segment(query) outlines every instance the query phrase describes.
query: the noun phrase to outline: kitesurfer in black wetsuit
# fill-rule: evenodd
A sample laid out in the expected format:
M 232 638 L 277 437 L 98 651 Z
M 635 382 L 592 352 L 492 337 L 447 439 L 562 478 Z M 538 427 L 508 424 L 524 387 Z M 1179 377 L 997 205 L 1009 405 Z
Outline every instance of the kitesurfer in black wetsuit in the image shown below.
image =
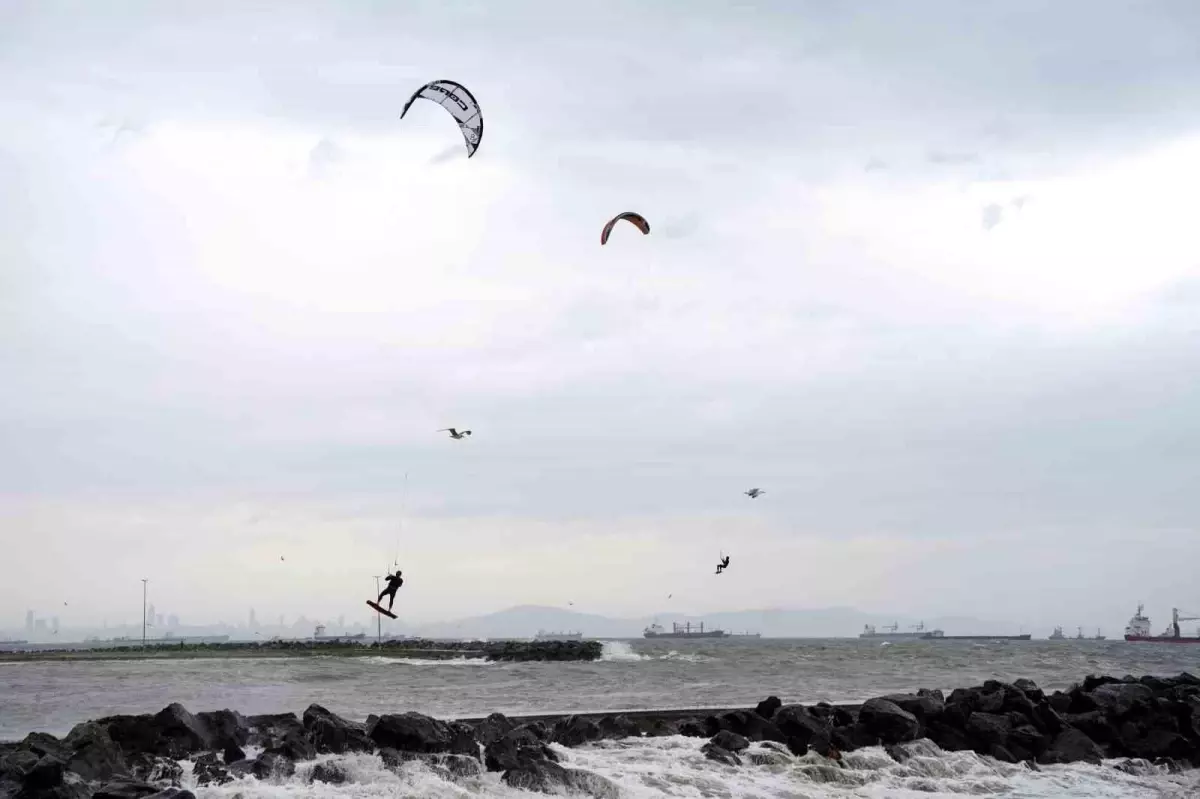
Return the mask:
M 403 580 L 401 576 L 401 571 L 397 570 L 395 574 L 388 574 L 386 578 L 388 582 L 384 589 L 378 597 L 377 602 L 381 603 L 383 599 L 386 595 L 389 599 L 388 611 L 390 611 L 394 602 L 396 592 L 403 584 Z
M 728 567 L 730 560 L 730 556 L 724 556 L 717 566 L 716 570 L 716 574 L 721 574 L 724 569 Z

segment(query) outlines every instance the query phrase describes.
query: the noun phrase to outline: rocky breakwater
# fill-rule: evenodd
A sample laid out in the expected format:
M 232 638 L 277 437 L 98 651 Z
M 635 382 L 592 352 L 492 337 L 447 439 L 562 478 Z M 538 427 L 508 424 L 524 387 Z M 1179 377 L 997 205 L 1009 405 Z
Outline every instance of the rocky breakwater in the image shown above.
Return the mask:
M 551 793 L 567 791 L 608 799 L 618 796 L 618 787 L 604 777 L 565 764 L 567 749 L 607 739 L 677 735 L 709 739 L 700 748 L 708 758 L 734 768 L 767 766 L 803 756 L 819 757 L 823 768 L 846 767 L 843 753 L 862 747 L 880 746 L 901 763 L 919 753 L 923 738 L 946 750 L 969 750 L 1010 763 L 1053 764 L 1110 759 L 1117 768 L 1142 769 L 1145 760 L 1174 769 L 1200 767 L 1200 678 L 1183 673 L 1175 677 L 1090 677 L 1067 691 L 1047 695 L 1030 681 L 998 682 L 953 691 L 949 696 L 929 690 L 873 698 L 859 705 L 787 704 L 771 696 L 752 709 L 697 711 L 653 711 L 520 719 L 497 714 L 469 721 L 445 721 L 413 712 L 372 716 L 362 723 L 344 719 L 315 704 L 298 717 L 293 713 L 247 717 L 230 710 L 194 714 L 176 703 L 153 715 L 115 716 L 80 723 L 64 738 L 34 732 L 18 743 L 0 745 L 0 797 L 59 798 L 190 797 L 182 785 L 220 785 L 251 776 L 343 783 L 353 778 L 333 754 L 366 753 L 378 756 L 386 768 L 399 771 L 418 763 L 450 780 L 478 780 L 491 771 L 510 786 Z

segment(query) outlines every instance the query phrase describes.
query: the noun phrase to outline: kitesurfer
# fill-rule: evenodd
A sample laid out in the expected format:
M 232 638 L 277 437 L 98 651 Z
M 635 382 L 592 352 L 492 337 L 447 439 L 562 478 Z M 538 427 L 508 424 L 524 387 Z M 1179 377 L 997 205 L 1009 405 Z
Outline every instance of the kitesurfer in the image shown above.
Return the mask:
M 381 603 L 383 599 L 386 595 L 389 599 L 388 609 L 390 613 L 394 601 L 396 592 L 403 584 L 403 580 L 401 576 L 401 571 L 397 569 L 396 574 L 388 574 L 386 578 L 388 582 L 384 589 L 378 597 L 377 602 Z
M 724 569 L 728 567 L 730 561 L 730 557 L 726 555 L 721 560 L 718 564 L 716 570 L 716 574 L 721 574 Z

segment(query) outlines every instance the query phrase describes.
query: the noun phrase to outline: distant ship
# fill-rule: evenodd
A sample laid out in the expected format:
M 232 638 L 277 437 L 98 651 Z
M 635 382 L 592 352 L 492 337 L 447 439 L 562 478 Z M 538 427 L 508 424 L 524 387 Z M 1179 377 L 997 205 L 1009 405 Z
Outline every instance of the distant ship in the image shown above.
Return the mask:
M 1054 631 L 1049 637 L 1049 640 L 1065 640 L 1065 635 L 1063 634 L 1063 630 L 1061 626 L 1055 626 Z
M 549 632 L 539 629 L 534 639 L 536 641 L 578 641 L 583 639 L 582 632 Z
M 1200 643 L 1200 629 L 1197 636 L 1182 636 L 1179 622 L 1200 620 L 1199 616 L 1179 616 L 1179 608 L 1172 608 L 1172 622 L 1164 632 L 1156 636 L 1152 635 L 1150 619 L 1143 614 L 1143 604 L 1139 603 L 1136 612 L 1125 629 L 1124 639 L 1128 642 L 1185 643 Z
M 878 632 L 874 625 L 865 625 L 863 632 L 859 634 L 859 639 L 868 639 L 889 641 L 912 640 L 918 640 L 933 637 L 943 637 L 943 632 L 939 630 L 926 631 L 923 622 L 913 626 L 913 632 L 899 632 L 897 623 L 882 628 L 884 632 Z
M 690 622 L 683 625 L 674 622 L 672 632 L 666 632 L 662 626 L 655 623 L 646 628 L 643 634 L 645 638 L 722 638 L 729 637 L 729 633 L 723 630 L 717 629 L 704 630 L 704 622 L 700 623 L 699 627 L 694 629 Z
M 314 631 L 313 640 L 320 641 L 333 642 L 343 640 L 351 641 L 365 639 L 366 634 L 361 632 L 356 634 L 330 635 L 325 634 L 326 627 L 322 624 L 317 624 Z

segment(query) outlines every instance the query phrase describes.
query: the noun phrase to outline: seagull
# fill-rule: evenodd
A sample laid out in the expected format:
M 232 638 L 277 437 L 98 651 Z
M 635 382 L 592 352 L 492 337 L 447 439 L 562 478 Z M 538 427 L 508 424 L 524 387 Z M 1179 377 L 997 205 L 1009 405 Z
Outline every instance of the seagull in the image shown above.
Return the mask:
M 450 436 L 455 439 L 461 439 L 472 434 L 472 431 L 466 430 L 459 432 L 454 428 L 450 428 L 440 429 L 439 432 L 445 431 L 450 433 Z
M 743 493 L 753 499 L 756 498 L 766 492 L 758 488 L 753 488 Z

